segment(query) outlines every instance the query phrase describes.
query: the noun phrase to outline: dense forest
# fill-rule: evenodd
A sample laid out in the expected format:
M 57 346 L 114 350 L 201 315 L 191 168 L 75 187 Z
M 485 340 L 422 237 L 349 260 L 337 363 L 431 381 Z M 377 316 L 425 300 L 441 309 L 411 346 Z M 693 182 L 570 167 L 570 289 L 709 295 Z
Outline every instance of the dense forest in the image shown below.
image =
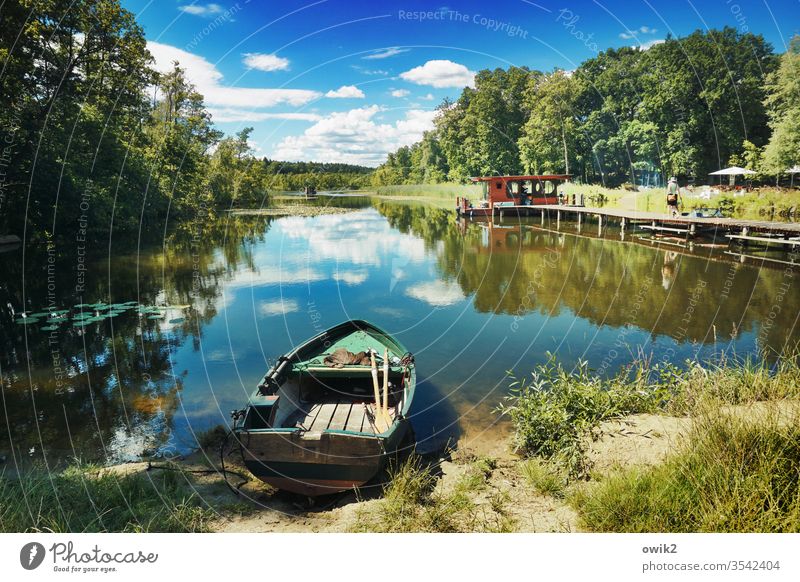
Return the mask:
M 237 205 L 263 205 L 270 190 L 298 190 L 311 181 L 319 188 L 349 188 L 365 183 L 372 169 L 341 164 L 290 163 L 256 159 L 248 143 L 250 127 L 226 138 L 214 125 L 202 98 L 177 62 L 167 75 L 155 72 L 143 30 L 117 0 L 32 1 L 18 0 L 1 3 L 0 52 L 0 145 L 0 234 L 14 233 L 32 240 L 83 237 L 94 240 L 110 234 L 161 232 L 167 218 L 179 220 L 201 216 L 212 209 Z
M 473 88 L 465 88 L 457 101 L 441 103 L 434 127 L 419 142 L 391 153 L 373 176 L 373 185 L 459 181 L 474 175 L 529 173 L 571 173 L 580 181 L 616 186 L 626 182 L 639 182 L 644 174 L 664 176 L 670 174 L 705 181 L 708 173 L 731 164 L 743 166 L 771 179 L 800 161 L 800 36 L 793 39 L 787 52 L 778 56 L 762 36 L 726 29 L 695 33 L 680 39 L 671 38 L 646 50 L 628 47 L 608 50 L 580 64 L 574 71 L 557 70 L 545 73 L 521 67 L 479 71 Z

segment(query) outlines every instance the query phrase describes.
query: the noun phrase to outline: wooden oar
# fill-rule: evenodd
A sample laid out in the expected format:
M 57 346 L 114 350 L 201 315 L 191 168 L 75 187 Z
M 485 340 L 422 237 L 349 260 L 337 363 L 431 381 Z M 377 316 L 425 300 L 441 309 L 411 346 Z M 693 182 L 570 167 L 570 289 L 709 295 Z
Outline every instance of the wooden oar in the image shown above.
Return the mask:
M 388 410 L 388 387 L 389 365 L 389 355 L 388 348 L 385 348 L 383 366 L 383 415 L 387 426 L 391 425 L 391 419 Z
M 371 372 L 373 383 L 375 403 L 375 412 L 376 426 L 383 432 L 384 429 L 380 426 L 384 424 L 380 399 L 380 391 L 378 379 L 378 371 L 375 358 L 375 351 L 370 349 Z

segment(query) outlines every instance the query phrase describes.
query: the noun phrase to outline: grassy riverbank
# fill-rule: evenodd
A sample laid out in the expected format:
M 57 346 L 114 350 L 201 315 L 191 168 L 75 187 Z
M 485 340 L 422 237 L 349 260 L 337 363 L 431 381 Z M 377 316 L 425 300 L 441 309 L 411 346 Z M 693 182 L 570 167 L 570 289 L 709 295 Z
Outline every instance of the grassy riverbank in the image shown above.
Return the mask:
M 478 441 L 463 442 L 444 458 L 411 457 L 392 470 L 391 480 L 358 491 L 321 498 L 311 505 L 303 498 L 277 492 L 256 479 L 231 478 L 243 494 L 233 496 L 220 473 L 210 470 L 222 430 L 197 440 L 204 449 L 164 470 L 149 470 L 145 462 L 106 468 L 79 465 L 54 474 L 32 471 L 20 477 L 0 477 L 0 531 L 227 531 L 338 532 L 675 531 L 758 532 L 800 531 L 800 369 L 796 358 L 783 358 L 772 366 L 759 359 L 689 363 L 683 369 L 642 361 L 607 379 L 596 375 L 585 364 L 568 370 L 553 360 L 514 382 L 500 411 L 510 420 L 512 434 L 487 431 Z M 245 474 L 233 456 L 225 464 Z
M 184 474 L 176 471 L 127 472 L 79 464 L 60 471 L 28 470 L 14 477 L 0 476 L 0 532 L 210 532 L 209 525 L 215 514 L 192 489 Z

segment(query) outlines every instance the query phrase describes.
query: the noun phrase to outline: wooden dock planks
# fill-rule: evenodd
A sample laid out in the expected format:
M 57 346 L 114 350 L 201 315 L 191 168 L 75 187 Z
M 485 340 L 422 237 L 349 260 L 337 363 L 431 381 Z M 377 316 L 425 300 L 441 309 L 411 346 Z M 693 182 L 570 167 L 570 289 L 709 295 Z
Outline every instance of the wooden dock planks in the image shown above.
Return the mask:
M 655 221 L 664 224 L 672 224 L 695 225 L 709 227 L 716 227 L 728 230 L 734 229 L 739 230 L 747 229 L 751 231 L 779 233 L 794 235 L 800 235 L 800 223 L 795 223 L 771 221 L 762 221 L 728 218 L 673 216 L 661 213 L 618 209 L 584 207 L 564 205 L 536 205 L 528 207 L 533 209 L 553 211 L 583 215 L 591 215 L 624 219 L 630 221 L 651 222 Z

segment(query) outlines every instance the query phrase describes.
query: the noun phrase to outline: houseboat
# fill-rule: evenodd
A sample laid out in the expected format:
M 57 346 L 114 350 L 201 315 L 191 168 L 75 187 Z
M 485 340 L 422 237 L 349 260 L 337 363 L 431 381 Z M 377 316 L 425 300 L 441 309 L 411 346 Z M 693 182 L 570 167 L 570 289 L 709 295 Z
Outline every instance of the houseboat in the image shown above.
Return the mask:
M 474 203 L 463 197 L 457 198 L 457 215 L 467 217 L 489 217 L 497 215 L 525 216 L 534 212 L 533 205 L 555 205 L 561 203 L 563 196 L 559 191 L 559 186 L 570 179 L 570 175 L 558 175 L 497 176 L 477 177 L 470 178 L 473 182 L 481 183 L 483 190 L 483 199 Z

